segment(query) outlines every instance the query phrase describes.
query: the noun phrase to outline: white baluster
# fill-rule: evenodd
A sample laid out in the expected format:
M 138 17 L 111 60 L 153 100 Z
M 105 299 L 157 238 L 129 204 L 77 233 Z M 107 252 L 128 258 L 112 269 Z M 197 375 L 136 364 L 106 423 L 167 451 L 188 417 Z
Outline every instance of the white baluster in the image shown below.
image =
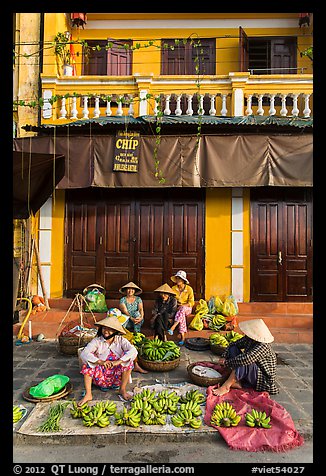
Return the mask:
M 311 109 L 309 107 L 309 102 L 310 94 L 303 94 L 303 96 L 305 103 L 305 107 L 303 111 L 304 117 L 310 117 L 311 111 Z
M 106 116 L 111 116 L 112 114 L 111 105 L 111 101 L 107 100 L 106 112 Z
M 66 102 L 66 98 L 63 97 L 61 100 L 61 104 L 60 115 L 59 119 L 66 119 L 67 113 L 66 106 L 65 108 Z
M 263 98 L 264 95 L 262 94 L 258 94 L 258 103 L 257 114 L 261 116 L 264 115 L 264 110 L 262 106 Z
M 134 107 L 133 98 L 129 96 L 130 103 L 129 104 L 128 115 L 130 116 L 134 116 Z
M 170 106 L 169 102 L 170 104 L 170 97 L 171 97 L 170 95 L 167 95 L 165 96 L 166 102 L 164 111 L 164 115 L 170 115 L 171 113 Z
M 210 99 L 210 106 L 209 115 L 214 116 L 216 115 L 215 100 L 215 96 L 216 98 L 215 94 L 211 94 L 209 95 Z
M 270 104 L 269 115 L 272 116 L 276 114 L 275 103 L 275 96 L 277 95 L 273 94 L 271 94 L 269 95 L 270 99 Z
M 157 116 L 159 109 L 160 100 L 160 96 L 156 96 L 155 99 L 154 114 L 156 116 Z
M 117 116 L 122 116 L 123 114 L 122 103 L 122 99 L 124 98 L 120 97 L 119 96 L 117 103 L 118 103 L 118 107 L 116 113 Z
M 249 94 L 247 98 L 247 107 L 245 113 L 247 115 L 251 115 L 253 113 L 252 106 L 252 99 L 253 95 L 251 94 Z
M 287 94 L 281 94 L 281 102 L 282 106 L 280 112 L 281 116 L 285 117 L 287 114 L 288 110 L 286 108 L 286 100 Z
M 181 105 L 181 99 L 182 95 L 177 95 L 177 103 L 175 111 L 175 114 L 176 116 L 180 116 L 182 114 Z
M 88 102 L 88 98 L 87 96 L 83 96 L 83 109 L 82 111 L 83 115 L 83 119 L 88 119 L 89 117 Z
M 72 106 L 70 119 L 76 119 L 78 118 L 77 113 L 78 115 L 77 106 L 77 98 L 78 97 L 74 96 L 72 98 Z
M 192 102 L 193 96 L 191 95 L 187 95 L 187 106 L 186 115 L 192 116 L 193 115 Z
M 222 116 L 226 116 L 227 114 L 227 109 L 226 104 L 227 98 L 227 94 L 222 94 L 222 103 L 221 114 Z
M 298 98 L 299 94 L 292 94 L 293 102 L 293 107 L 291 112 L 292 116 L 298 116 L 299 112 L 298 105 Z
M 204 115 L 204 108 L 203 104 L 204 100 L 204 95 L 200 94 L 199 97 L 199 106 L 197 114 L 200 115 Z
M 100 99 L 99 96 L 96 96 L 95 99 L 95 105 L 94 110 L 93 117 L 96 118 L 100 117 L 100 112 L 99 103 Z

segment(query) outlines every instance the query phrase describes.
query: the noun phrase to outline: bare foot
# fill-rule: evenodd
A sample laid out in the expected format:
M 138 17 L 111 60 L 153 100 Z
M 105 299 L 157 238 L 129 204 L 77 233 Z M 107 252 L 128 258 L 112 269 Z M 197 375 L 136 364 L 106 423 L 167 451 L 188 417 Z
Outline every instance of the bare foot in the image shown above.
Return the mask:
M 217 396 L 221 396 L 229 392 L 230 391 L 230 387 L 227 387 L 222 385 L 221 387 L 212 390 L 213 395 Z
M 121 391 L 119 392 L 122 397 L 126 400 L 131 400 L 133 397 L 134 396 L 129 393 L 125 391 Z
M 147 373 L 149 372 L 141 368 L 139 364 L 137 363 L 135 363 L 135 365 L 134 369 L 136 372 L 143 373 Z
M 79 401 L 77 405 L 80 406 L 81 406 L 85 403 L 92 400 L 92 394 L 85 394 L 85 396 Z

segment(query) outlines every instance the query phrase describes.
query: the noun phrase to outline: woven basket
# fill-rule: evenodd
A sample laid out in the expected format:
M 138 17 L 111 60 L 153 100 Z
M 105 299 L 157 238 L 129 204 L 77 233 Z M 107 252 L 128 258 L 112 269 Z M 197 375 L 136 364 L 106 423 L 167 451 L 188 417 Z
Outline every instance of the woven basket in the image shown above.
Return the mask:
M 213 385 L 221 384 L 227 379 L 231 372 L 231 370 L 224 367 L 222 367 L 218 370 L 222 375 L 222 377 L 218 378 L 210 378 L 197 375 L 192 372 L 192 368 L 195 366 L 200 364 L 200 361 L 199 363 L 195 362 L 196 363 L 189 364 L 187 367 L 187 371 L 191 381 L 197 385 L 207 387 Z
M 84 335 L 86 336 L 79 336 L 81 337 L 73 336 L 60 336 L 58 337 L 59 347 L 60 352 L 64 354 L 73 355 L 77 355 L 78 353 L 78 348 L 83 347 L 89 343 L 94 337 L 95 336 L 88 336 Z
M 214 354 L 218 355 L 222 355 L 224 353 L 227 348 L 220 345 L 215 344 L 211 342 L 210 343 L 210 349 Z
M 180 356 L 176 359 L 169 361 L 151 361 L 143 359 L 138 353 L 138 362 L 140 366 L 147 370 L 153 371 L 160 372 L 168 371 L 174 369 L 179 366 L 180 362 Z

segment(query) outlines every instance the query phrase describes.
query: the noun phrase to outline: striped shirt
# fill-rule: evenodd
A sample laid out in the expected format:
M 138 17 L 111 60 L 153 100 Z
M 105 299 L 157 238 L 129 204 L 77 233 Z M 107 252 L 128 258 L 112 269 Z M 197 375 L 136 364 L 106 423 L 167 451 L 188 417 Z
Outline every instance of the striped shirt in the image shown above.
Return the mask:
M 244 351 L 239 355 L 228 358 L 228 351 L 227 349 L 223 355 L 225 359 L 225 365 L 232 369 L 242 366 L 253 364 L 257 364 L 257 376 L 256 391 L 266 391 L 271 394 L 276 394 L 280 392 L 276 382 L 276 355 L 270 344 L 258 342 L 246 336 L 243 337 L 230 345 L 236 345 L 239 349 Z

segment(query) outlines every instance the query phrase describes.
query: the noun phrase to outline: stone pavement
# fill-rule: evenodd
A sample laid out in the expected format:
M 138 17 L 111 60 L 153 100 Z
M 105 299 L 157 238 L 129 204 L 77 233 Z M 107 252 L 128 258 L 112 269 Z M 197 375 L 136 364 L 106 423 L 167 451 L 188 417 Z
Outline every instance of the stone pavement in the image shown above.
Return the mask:
M 79 364 L 77 356 L 62 354 L 55 339 L 48 339 L 41 342 L 32 341 L 19 347 L 14 344 L 17 338 L 13 337 L 13 404 L 22 404 L 28 409 L 28 415 L 15 426 L 14 442 L 18 444 L 21 440 L 17 437 L 19 428 L 28 418 L 30 411 L 35 407 L 34 403 L 25 400 L 22 395 L 24 390 L 32 385 L 38 384 L 47 377 L 56 374 L 63 374 L 69 376 L 74 390 L 66 397 L 80 399 L 83 389 L 83 378 L 79 371 Z M 277 378 L 281 393 L 271 397 L 288 410 L 292 417 L 296 429 L 306 440 L 312 438 L 313 418 L 313 344 L 296 344 L 274 343 L 273 347 L 278 356 Z M 135 386 L 153 385 L 157 383 L 174 384 L 190 382 L 187 371 L 187 364 L 198 361 L 214 361 L 217 357 L 210 351 L 194 351 L 182 346 L 181 351 L 181 361 L 179 367 L 168 372 L 151 372 L 144 374 L 132 372 L 132 382 L 128 387 L 129 391 Z M 94 386 L 93 393 L 94 400 L 109 399 L 119 401 L 117 390 L 105 394 Z M 200 430 L 196 430 L 196 436 L 200 437 Z M 28 438 L 25 438 L 24 443 L 28 445 Z M 138 433 L 138 437 L 142 439 L 142 435 Z M 44 434 L 38 439 L 43 440 Z M 79 442 L 82 442 L 83 434 Z

